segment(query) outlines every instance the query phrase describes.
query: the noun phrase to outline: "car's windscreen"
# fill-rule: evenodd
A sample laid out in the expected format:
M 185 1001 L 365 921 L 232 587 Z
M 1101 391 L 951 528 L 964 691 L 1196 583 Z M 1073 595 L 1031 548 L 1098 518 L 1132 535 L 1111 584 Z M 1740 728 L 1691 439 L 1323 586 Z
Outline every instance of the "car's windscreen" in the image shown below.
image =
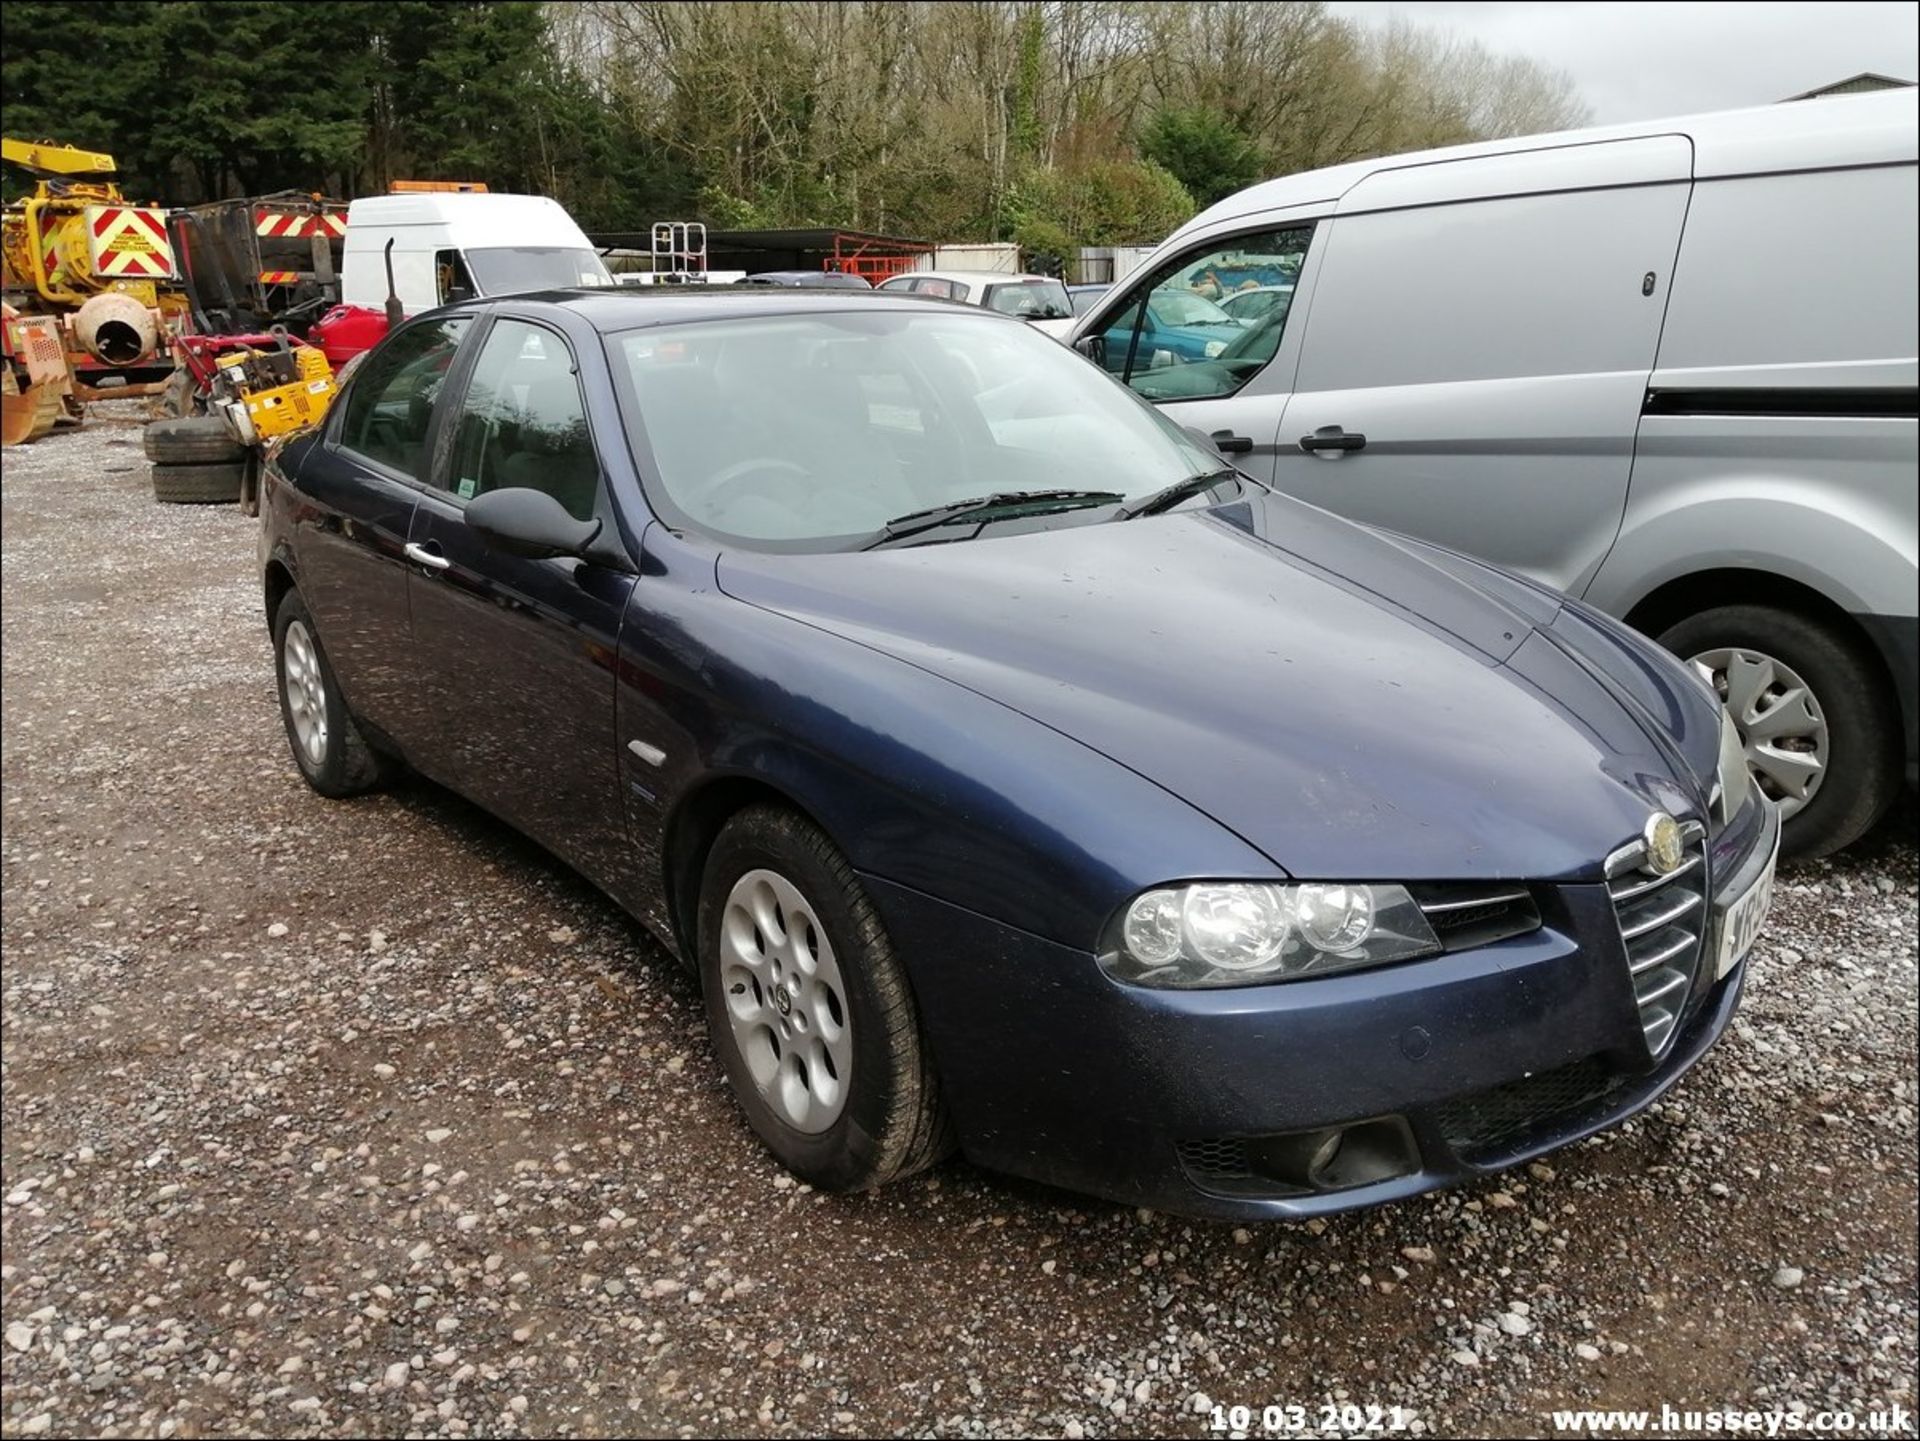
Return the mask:
M 983 301 L 987 308 L 1025 319 L 1046 319 L 1069 318 L 1074 312 L 1063 282 L 1038 280 L 995 284 L 987 287 Z
M 871 540 L 891 519 L 977 497 L 1031 491 L 1096 491 L 1138 498 L 1221 466 L 1221 460 L 1077 354 L 1040 333 L 975 315 L 868 310 L 681 324 L 620 333 L 607 345 L 630 424 L 639 419 L 643 477 L 658 513 L 723 538 L 780 549 L 850 549 Z M 1110 507 L 1075 515 L 1092 520 L 1114 514 Z
M 1070 300 L 1076 315 L 1085 314 L 1091 311 L 1100 299 L 1107 294 L 1108 287 L 1096 287 L 1075 289 L 1069 292 Z
M 1217 304 L 1199 295 L 1170 288 L 1154 290 L 1150 303 L 1157 318 L 1165 325 L 1209 325 L 1232 326 L 1236 324 L 1233 318 Z
M 465 250 L 464 257 L 481 294 L 492 296 L 580 286 L 611 286 L 614 282 L 597 253 L 591 249 L 559 247 L 491 247 Z

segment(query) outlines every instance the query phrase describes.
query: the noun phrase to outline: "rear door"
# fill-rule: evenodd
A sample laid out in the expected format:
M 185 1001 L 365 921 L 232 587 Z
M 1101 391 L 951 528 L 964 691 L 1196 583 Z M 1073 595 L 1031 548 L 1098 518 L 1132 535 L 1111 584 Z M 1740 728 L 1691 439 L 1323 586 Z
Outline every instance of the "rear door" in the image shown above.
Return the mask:
M 529 559 L 490 548 L 465 522 L 466 503 L 485 491 L 513 487 L 543 489 L 579 519 L 602 518 L 605 538 L 618 534 L 573 352 L 561 331 L 534 319 L 500 314 L 479 338 L 471 372 L 450 420 L 445 466 L 413 513 L 409 536 L 413 679 L 433 714 L 438 737 L 424 770 L 510 822 L 606 885 L 628 864 L 615 723 L 615 670 L 619 625 L 634 584 L 629 570 L 577 559 Z
M 424 736 L 417 694 L 412 686 L 404 549 L 416 501 L 425 485 L 440 417 L 438 404 L 473 318 L 460 314 L 421 320 L 398 331 L 363 362 L 332 414 L 323 443 L 311 451 L 299 472 L 300 509 L 294 520 L 298 582 L 348 706 L 357 718 L 409 753 Z
M 1276 453 L 1279 487 L 1350 517 L 1409 533 L 1493 560 L 1576 594 L 1589 582 L 1618 533 L 1625 505 L 1636 427 L 1653 365 L 1690 190 L 1692 144 L 1683 136 L 1659 136 L 1375 172 L 1341 198 L 1311 290 L 1298 372 Z

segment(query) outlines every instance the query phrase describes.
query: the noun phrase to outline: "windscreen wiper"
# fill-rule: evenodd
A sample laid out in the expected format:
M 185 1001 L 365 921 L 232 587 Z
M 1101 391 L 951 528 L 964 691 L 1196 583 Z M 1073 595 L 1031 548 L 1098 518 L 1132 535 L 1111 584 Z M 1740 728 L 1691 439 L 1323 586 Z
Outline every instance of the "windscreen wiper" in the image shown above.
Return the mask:
M 966 520 L 985 521 L 1000 517 L 1000 513 L 1031 514 L 1123 501 L 1125 497 L 1119 492 L 1070 489 L 1052 489 L 999 493 L 957 501 L 904 514 L 887 521 L 876 535 L 859 548 L 865 551 L 945 525 Z
M 1240 479 L 1240 472 L 1230 466 L 1187 477 L 1124 506 L 1113 519 L 1126 520 L 1160 512 L 1229 478 Z

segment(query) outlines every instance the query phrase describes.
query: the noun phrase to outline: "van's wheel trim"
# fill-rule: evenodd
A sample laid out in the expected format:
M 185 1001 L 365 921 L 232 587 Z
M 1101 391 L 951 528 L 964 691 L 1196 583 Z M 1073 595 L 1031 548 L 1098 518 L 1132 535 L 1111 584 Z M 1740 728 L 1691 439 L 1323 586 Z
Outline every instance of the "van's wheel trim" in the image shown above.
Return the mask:
M 803 1133 L 817 1134 L 830 1128 L 845 1108 L 853 1062 L 852 1015 L 846 999 L 845 984 L 824 926 L 801 891 L 781 873 L 761 867 L 740 876 L 727 895 L 721 927 L 721 980 L 731 1036 L 760 1096 L 786 1124 Z
M 1747 647 L 1723 647 L 1700 652 L 1689 659 L 1721 697 L 1740 736 L 1750 768 L 1766 794 L 1778 804 L 1783 821 L 1791 817 L 1814 799 L 1827 773 L 1830 729 L 1816 693 L 1796 671 L 1777 658 Z

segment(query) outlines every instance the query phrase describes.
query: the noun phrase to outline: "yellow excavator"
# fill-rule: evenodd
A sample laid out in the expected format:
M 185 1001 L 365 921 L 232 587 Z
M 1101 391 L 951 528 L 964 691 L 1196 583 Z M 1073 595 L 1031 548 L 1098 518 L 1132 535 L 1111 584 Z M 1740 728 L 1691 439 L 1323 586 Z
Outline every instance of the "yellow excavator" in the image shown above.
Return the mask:
M 110 177 L 117 169 L 112 156 L 73 147 L 0 138 L 0 159 L 36 178 L 34 190 L 0 210 L 0 291 L 17 321 L 38 333 L 50 317 L 72 371 L 68 384 L 79 401 L 158 393 L 175 368 L 168 339 L 186 313 L 186 301 L 174 283 L 177 273 L 162 207 L 130 203 Z M 13 397 L 19 376 L 6 385 L 9 409 L 20 411 L 26 400 Z M 44 415 L 46 403 L 37 399 L 29 409 Z

